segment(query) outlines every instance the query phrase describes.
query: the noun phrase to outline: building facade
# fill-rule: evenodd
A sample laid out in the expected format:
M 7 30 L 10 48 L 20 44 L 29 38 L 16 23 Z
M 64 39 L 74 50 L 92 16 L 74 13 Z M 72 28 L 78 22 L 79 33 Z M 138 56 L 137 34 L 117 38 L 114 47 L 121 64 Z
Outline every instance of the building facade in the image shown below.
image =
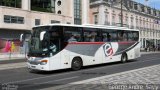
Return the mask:
M 6 39 L 18 38 L 19 34 L 18 33 L 26 32 L 31 30 L 33 26 L 40 25 L 55 23 L 72 24 L 81 24 L 87 22 L 88 16 L 87 18 L 87 13 L 81 13 L 84 12 L 88 12 L 89 8 L 89 1 L 87 0 L 45 0 L 1 0 L 0 3 L 0 13 L 1 11 L 0 18 L 0 38 L 8 38 Z M 85 7 L 82 7 L 82 5 L 85 5 Z M 87 7 L 88 9 L 85 8 Z
M 110 25 L 117 26 L 121 26 L 121 22 L 125 28 L 126 27 L 133 29 L 139 29 L 140 31 L 141 44 L 141 48 L 143 49 L 152 45 L 157 46 L 159 43 L 160 45 L 160 10 L 156 10 L 156 9 L 136 2 L 131 0 L 122 0 L 123 1 L 122 4 L 121 3 L 120 0 L 90 0 L 90 22 L 91 24 Z M 122 6 L 122 8 L 123 12 L 121 13 L 121 4 Z M 123 20 L 123 24 L 122 22 L 121 20 Z
M 9 40 L 19 39 L 21 34 L 23 33 L 26 34 L 25 38 L 26 36 L 27 38 L 27 33 L 29 33 L 33 27 L 37 25 L 42 25 L 55 23 L 70 24 L 78 24 L 87 23 L 89 20 L 88 16 L 90 15 L 87 13 L 89 9 L 89 0 L 0 0 L 0 41 L 2 41 L 2 39 Z M 83 4 L 83 8 L 82 6 Z

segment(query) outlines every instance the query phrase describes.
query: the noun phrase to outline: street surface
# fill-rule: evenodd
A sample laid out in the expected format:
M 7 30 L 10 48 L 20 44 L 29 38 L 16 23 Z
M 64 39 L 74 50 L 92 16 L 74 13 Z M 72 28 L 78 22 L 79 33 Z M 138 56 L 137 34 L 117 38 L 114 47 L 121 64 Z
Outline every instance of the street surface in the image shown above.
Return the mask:
M 70 69 L 53 71 L 51 72 L 44 72 L 30 73 L 27 68 L 25 63 L 24 62 L 20 62 L 9 64 L 0 63 L 0 81 L 2 89 L 6 87 L 10 87 L 17 88 L 21 90 L 26 90 L 41 89 L 53 87 L 66 84 L 84 80 L 89 79 L 95 78 L 99 77 L 123 72 L 141 68 L 147 67 L 160 64 L 160 53 L 155 53 L 157 54 L 145 54 L 136 60 L 130 61 L 126 63 L 121 63 L 119 62 L 93 66 L 85 67 L 81 70 L 77 71 L 73 71 Z M 131 77 L 131 79 L 135 79 L 132 77 L 136 77 L 136 75 L 141 74 L 145 75 L 145 73 L 146 72 L 140 72 L 137 74 L 130 74 L 127 76 L 123 76 L 126 77 Z M 160 72 L 156 70 L 151 69 L 154 71 L 152 73 L 156 72 Z M 158 79 L 157 82 L 158 82 L 159 78 L 158 77 L 154 77 Z M 144 81 L 145 83 L 146 81 L 146 79 L 144 79 Z M 142 80 L 141 82 L 143 82 L 143 80 Z M 26 60 L 21 60 L 24 61 Z

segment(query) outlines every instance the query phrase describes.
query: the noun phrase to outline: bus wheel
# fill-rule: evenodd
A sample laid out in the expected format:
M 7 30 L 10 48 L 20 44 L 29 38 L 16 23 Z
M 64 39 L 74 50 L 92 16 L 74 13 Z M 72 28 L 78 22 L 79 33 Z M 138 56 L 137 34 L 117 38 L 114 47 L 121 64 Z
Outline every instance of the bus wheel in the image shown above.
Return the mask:
M 124 63 L 128 60 L 127 55 L 126 53 L 123 53 L 121 57 L 121 62 Z
M 76 58 L 73 59 L 71 68 L 73 69 L 71 70 L 76 70 L 74 71 L 79 70 L 80 70 L 82 66 L 82 62 L 81 58 L 76 57 Z

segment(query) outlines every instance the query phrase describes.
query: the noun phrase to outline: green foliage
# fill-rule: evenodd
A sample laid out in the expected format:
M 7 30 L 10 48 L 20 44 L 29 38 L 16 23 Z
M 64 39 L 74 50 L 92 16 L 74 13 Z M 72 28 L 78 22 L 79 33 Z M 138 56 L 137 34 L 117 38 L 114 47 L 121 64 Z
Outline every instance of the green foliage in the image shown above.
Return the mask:
M 1 3 L 2 7 L 3 6 L 16 7 L 20 8 L 21 6 L 21 0 L 2 0 Z

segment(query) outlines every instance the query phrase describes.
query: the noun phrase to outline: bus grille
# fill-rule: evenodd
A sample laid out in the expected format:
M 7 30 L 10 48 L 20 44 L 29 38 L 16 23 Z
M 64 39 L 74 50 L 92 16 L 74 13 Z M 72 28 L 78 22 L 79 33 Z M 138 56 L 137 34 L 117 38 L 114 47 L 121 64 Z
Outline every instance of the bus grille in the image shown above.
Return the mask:
M 29 61 L 29 63 L 35 65 L 37 65 L 41 62 L 35 61 Z

